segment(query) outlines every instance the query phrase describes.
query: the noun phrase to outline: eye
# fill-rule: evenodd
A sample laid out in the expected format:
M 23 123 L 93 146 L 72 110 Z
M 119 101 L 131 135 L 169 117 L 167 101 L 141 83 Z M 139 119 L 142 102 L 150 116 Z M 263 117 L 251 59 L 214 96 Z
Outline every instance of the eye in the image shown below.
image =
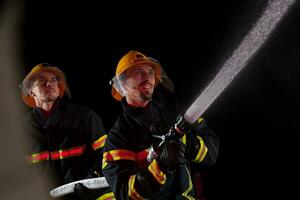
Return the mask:
M 135 69 L 133 72 L 133 74 L 140 74 L 144 71 L 141 69 Z
M 55 78 L 52 78 L 50 81 L 51 84 L 57 84 L 58 82 L 59 81 Z
M 44 85 L 47 81 L 47 79 L 38 79 L 38 81 L 37 81 L 39 85 Z
M 153 70 L 151 70 L 147 73 L 150 75 L 154 75 L 155 74 Z

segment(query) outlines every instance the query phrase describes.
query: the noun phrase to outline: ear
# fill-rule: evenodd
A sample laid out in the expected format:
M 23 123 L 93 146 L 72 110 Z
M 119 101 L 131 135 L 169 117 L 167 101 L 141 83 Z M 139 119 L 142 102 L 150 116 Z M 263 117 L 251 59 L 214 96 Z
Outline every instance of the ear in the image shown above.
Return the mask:
M 31 90 L 30 90 L 28 95 L 33 98 L 34 97 L 36 96 L 34 92 Z

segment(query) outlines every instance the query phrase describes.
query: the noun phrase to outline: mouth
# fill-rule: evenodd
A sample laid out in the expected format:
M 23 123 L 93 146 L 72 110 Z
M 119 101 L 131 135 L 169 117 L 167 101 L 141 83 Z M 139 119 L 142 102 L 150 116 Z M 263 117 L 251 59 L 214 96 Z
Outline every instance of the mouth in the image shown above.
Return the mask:
M 145 83 L 140 84 L 140 87 L 143 89 L 150 89 L 154 86 L 150 83 L 147 82 Z
M 49 88 L 44 91 L 47 93 L 52 93 L 54 90 L 55 89 Z

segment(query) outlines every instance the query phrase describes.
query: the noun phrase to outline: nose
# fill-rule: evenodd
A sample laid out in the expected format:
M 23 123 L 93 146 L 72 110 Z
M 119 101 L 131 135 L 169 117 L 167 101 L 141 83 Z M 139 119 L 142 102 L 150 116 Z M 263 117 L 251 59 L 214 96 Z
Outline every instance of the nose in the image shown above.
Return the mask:
M 46 80 L 45 82 L 45 86 L 48 87 L 51 85 L 52 85 L 50 80 Z
M 144 79 L 145 80 L 149 80 L 150 75 L 151 74 L 145 71 L 142 73 L 143 80 Z

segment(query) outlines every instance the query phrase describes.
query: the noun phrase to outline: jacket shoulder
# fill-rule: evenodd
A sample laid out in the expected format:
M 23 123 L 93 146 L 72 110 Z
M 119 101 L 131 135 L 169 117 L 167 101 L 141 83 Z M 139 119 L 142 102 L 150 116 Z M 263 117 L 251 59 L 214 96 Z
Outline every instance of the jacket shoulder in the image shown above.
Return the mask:
M 64 110 L 67 115 L 76 116 L 80 116 L 85 118 L 88 117 L 96 118 L 100 118 L 100 116 L 94 111 L 90 108 L 86 106 L 70 102 L 69 102 L 65 104 L 62 109 Z
M 130 125 L 127 121 L 123 114 L 121 114 L 117 119 L 116 121 L 110 130 L 109 129 L 107 141 L 106 143 L 109 143 L 110 148 L 114 149 L 115 148 L 124 148 L 126 149 L 131 148 L 127 145 L 130 143 L 129 140 L 135 139 L 130 136 L 131 129 Z

